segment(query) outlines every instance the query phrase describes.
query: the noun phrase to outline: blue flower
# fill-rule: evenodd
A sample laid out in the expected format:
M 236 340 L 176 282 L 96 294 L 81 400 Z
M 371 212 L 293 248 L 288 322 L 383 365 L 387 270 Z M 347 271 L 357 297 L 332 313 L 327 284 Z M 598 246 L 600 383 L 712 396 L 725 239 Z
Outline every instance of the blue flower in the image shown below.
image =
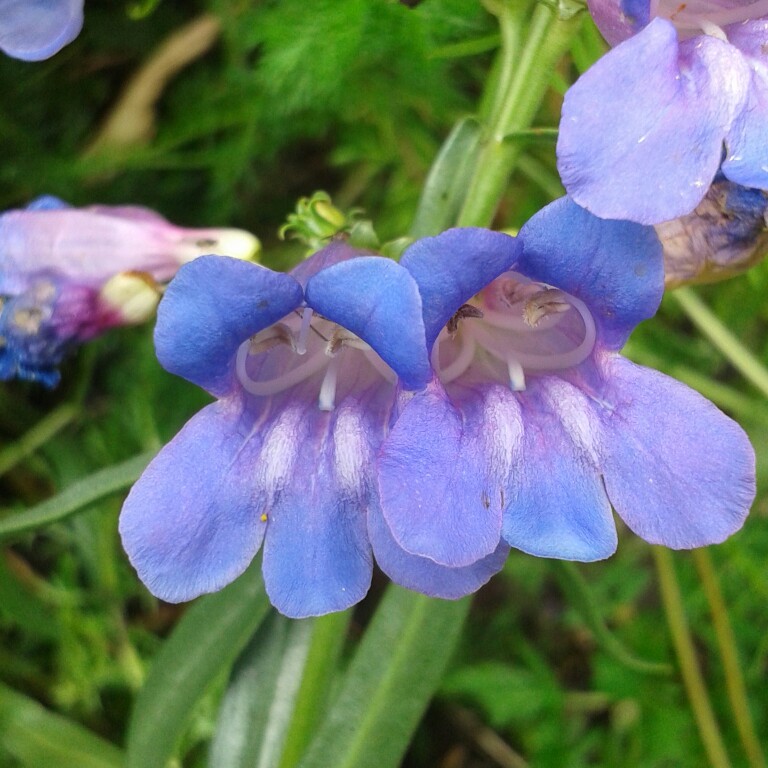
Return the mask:
M 611 508 L 643 539 L 674 548 L 696 547 L 722 541 L 742 525 L 755 493 L 754 454 L 743 429 L 694 391 L 657 372 L 633 364 L 618 353 L 636 324 L 655 313 L 663 291 L 662 249 L 652 229 L 632 223 L 597 219 L 564 197 L 541 211 L 523 227 L 518 238 L 478 229 L 457 229 L 414 243 L 400 260 L 419 285 L 434 376 L 429 385 L 406 401 L 379 454 L 379 485 L 383 514 L 395 541 L 406 551 L 448 567 L 465 567 L 495 551 L 501 538 L 511 546 L 537 556 L 587 561 L 608 557 L 616 548 L 617 536 Z
M 289 275 L 220 257 L 202 257 L 181 269 L 160 303 L 155 340 L 159 360 L 169 370 L 204 388 L 218 399 L 195 416 L 160 453 L 128 495 L 119 523 L 123 544 L 141 579 L 155 595 L 174 603 L 219 589 L 242 572 L 262 545 L 265 586 L 272 603 L 287 616 L 302 617 L 343 609 L 359 601 L 369 589 L 373 564 L 370 538 L 380 541 L 386 567 L 407 586 L 438 584 L 448 598 L 475 589 L 501 567 L 506 549 L 476 565 L 453 572 L 402 551 L 390 539 L 378 505 L 374 460 L 398 402 L 398 378 L 409 389 L 423 388 L 430 376 L 419 292 L 409 273 L 392 260 L 360 253 L 338 241 L 312 256 Z
M 213 250 L 250 257 L 259 243 L 251 234 L 237 230 L 219 229 L 186 229 L 174 226 L 153 211 L 133 206 L 74 208 L 51 196 L 38 198 L 25 209 L 0 213 L 0 381 L 18 377 L 52 386 L 60 380 L 57 367 L 68 350 L 114 326 L 143 322 L 153 313 L 160 294 L 156 282 L 170 279 L 182 263 Z
M 768 190 L 768 5 L 764 0 L 713 0 L 684 3 L 673 0 L 590 0 L 590 9 L 603 34 L 615 47 L 579 78 L 565 96 L 558 145 L 558 167 L 566 189 L 576 202 L 599 216 L 653 224 L 688 214 L 701 202 L 722 163 L 724 177 L 743 186 Z
M 0 49 L 10 56 L 27 61 L 36 61 L 46 59 L 52 56 L 77 37 L 83 25 L 83 0 L 0 0 Z
M 728 278 L 747 270 L 765 257 L 768 252 L 768 194 L 762 190 L 740 186 L 718 175 L 702 201 L 691 213 L 676 219 L 655 226 L 664 250 L 665 281 L 667 288 L 689 283 L 712 282 Z

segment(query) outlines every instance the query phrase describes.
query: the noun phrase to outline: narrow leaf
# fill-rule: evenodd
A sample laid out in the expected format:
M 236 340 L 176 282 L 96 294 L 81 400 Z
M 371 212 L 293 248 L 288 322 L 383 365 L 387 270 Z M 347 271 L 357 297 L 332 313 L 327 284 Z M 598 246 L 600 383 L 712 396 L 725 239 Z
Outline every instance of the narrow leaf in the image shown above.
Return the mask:
M 475 158 L 480 145 L 481 130 L 479 122 L 475 118 L 467 117 L 457 123 L 442 146 L 432 166 L 424 186 L 414 221 L 410 233 L 414 238 L 435 235 L 449 227 L 455 220 L 464 200 Z
M 299 768 L 397 768 L 417 725 L 436 689 L 453 649 L 469 607 L 469 598 L 454 602 L 434 600 L 391 585 L 375 614 L 346 673 L 338 696 L 301 762 Z
M 305 667 L 312 627 L 312 620 L 292 621 L 274 612 L 261 626 L 236 664 L 229 686 L 223 700 L 209 758 L 209 768 L 263 768 L 276 765 Z
M 76 482 L 57 495 L 23 512 L 11 513 L 0 520 L 0 542 L 7 542 L 30 532 L 63 520 L 81 510 L 88 505 L 104 497 L 127 488 L 136 481 L 153 456 L 155 452 L 146 452 L 124 462 L 98 471 Z
M 183 617 L 154 660 L 146 682 L 138 696 L 129 726 L 127 742 L 127 768 L 162 768 L 167 765 L 186 727 L 190 714 L 213 680 L 230 666 L 267 615 L 269 604 L 263 589 L 259 559 L 236 581 L 218 593 L 201 598 Z
M 0 749 L 11 755 L 27 768 L 108 768 L 120 768 L 123 764 L 123 755 L 118 748 L 74 722 L 60 715 L 51 712 L 34 700 L 0 683 Z

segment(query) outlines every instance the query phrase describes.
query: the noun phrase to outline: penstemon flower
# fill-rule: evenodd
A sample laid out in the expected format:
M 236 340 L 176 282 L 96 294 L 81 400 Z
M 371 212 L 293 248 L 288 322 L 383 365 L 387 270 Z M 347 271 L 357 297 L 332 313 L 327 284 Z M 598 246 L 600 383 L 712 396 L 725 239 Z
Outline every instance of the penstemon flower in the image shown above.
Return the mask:
M 379 455 L 379 480 L 382 508 L 393 537 L 405 550 L 449 567 L 464 567 L 494 551 L 500 539 L 532 555 L 587 561 L 609 557 L 618 541 L 611 506 L 633 531 L 648 541 L 676 548 L 691 548 L 722 541 L 742 525 L 755 493 L 754 454 L 743 430 L 695 391 L 661 374 L 629 362 L 618 353 L 636 324 L 655 313 L 663 291 L 662 251 L 653 230 L 633 223 L 598 219 L 564 198 L 543 209 L 523 227 L 517 239 L 480 229 L 457 229 L 414 243 L 400 261 L 419 284 L 434 378 L 405 404 Z
M 697 0 L 685 3 L 669 0 L 588 0 L 591 13 L 608 42 L 616 46 L 578 79 L 565 96 L 558 145 L 558 167 L 565 186 L 574 200 L 597 215 L 653 224 L 688 214 L 701 202 L 721 165 L 726 179 L 748 188 L 768 189 L 768 6 L 765 0 Z
M 121 514 L 120 529 L 125 549 L 143 581 L 155 595 L 176 603 L 221 588 L 242 572 L 262 545 L 265 586 L 272 603 L 288 617 L 305 617 L 343 609 L 359 601 L 369 590 L 373 565 L 370 538 L 375 538 L 389 571 L 404 584 L 453 598 L 474 590 L 502 566 L 507 548 L 499 544 L 489 556 L 463 569 L 447 569 L 407 553 L 393 543 L 381 521 L 374 461 L 397 404 L 397 377 L 409 388 L 421 389 L 430 376 L 419 292 L 409 273 L 392 260 L 364 254 L 337 241 L 303 262 L 291 275 L 221 257 L 203 257 L 182 268 L 160 303 L 155 339 L 158 357 L 165 368 L 204 388 L 219 399 L 198 413 L 153 461 L 129 494 Z M 411 482 L 407 471 L 400 482 Z
M 84 0 L 0 0 L 0 49 L 10 56 L 27 61 L 36 61 L 46 59 L 52 56 L 77 37 L 83 25 L 83 8 Z
M 141 323 L 153 314 L 161 293 L 158 283 L 169 280 L 182 264 L 212 250 L 248 258 L 255 253 L 259 242 L 247 232 L 230 229 L 187 229 L 175 226 L 153 211 L 133 206 L 73 208 L 53 197 L 41 197 L 24 209 L 0 213 L 0 381 L 17 377 L 53 386 L 59 381 L 58 365 L 68 350 L 114 326 Z

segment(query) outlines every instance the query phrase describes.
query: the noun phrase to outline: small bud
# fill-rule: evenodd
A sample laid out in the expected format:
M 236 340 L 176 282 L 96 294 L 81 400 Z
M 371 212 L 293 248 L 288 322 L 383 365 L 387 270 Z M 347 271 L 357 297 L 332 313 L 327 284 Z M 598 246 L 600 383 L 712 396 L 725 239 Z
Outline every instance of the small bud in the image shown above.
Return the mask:
M 303 197 L 298 201 L 295 212 L 288 215 L 286 223 L 279 229 L 280 238 L 290 237 L 302 242 L 308 246 L 307 256 L 323 248 L 334 238 L 341 236 L 356 238 L 361 242 L 354 241 L 356 247 L 371 247 L 372 242 L 379 244 L 370 222 L 358 219 L 360 211 L 352 210 L 345 214 L 333 204 L 327 193 L 318 190 L 310 197 Z
M 141 272 L 124 272 L 116 275 L 107 281 L 100 291 L 99 296 L 100 303 L 106 308 L 118 313 L 123 324 L 132 325 L 144 322 L 153 316 L 161 296 L 159 287 L 149 274 Z

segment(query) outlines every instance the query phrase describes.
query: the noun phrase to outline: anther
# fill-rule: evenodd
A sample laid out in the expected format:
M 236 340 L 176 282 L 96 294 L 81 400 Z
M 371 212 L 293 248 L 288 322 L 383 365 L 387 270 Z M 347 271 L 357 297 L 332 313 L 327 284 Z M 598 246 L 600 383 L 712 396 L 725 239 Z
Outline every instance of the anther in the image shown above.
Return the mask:
M 450 335 L 457 334 L 459 323 L 462 319 L 475 318 L 483 318 L 483 312 L 478 307 L 468 304 L 462 304 L 459 308 L 449 320 L 446 325 L 446 329 Z
M 560 290 L 552 288 L 547 288 L 538 292 L 527 301 L 523 309 L 522 316 L 527 325 L 532 328 L 536 327 L 543 318 L 549 315 L 563 313 L 571 309 L 571 305 Z

